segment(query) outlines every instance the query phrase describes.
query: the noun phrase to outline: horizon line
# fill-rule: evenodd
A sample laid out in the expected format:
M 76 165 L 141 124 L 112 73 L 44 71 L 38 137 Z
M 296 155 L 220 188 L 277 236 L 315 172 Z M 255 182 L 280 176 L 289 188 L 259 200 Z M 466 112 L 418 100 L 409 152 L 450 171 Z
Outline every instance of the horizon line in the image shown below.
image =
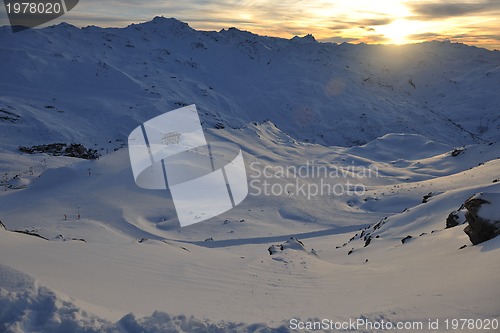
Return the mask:
M 326 44 L 330 44 L 343 45 L 341 44 L 356 45 L 385 46 L 397 47 L 408 46 L 429 43 L 446 43 L 458 45 L 463 45 L 483 49 L 494 52 L 500 52 L 500 48 L 490 48 L 483 46 L 479 46 L 454 40 L 449 38 L 429 39 L 429 40 L 399 43 L 368 42 L 362 41 L 345 40 L 341 41 L 341 39 L 348 39 L 341 36 L 334 36 L 327 38 L 316 38 L 313 33 L 309 33 L 291 36 L 291 37 L 276 36 L 257 33 L 246 29 L 243 29 L 233 26 L 218 29 L 205 29 L 193 27 L 190 23 L 175 17 L 166 17 L 163 15 L 156 15 L 151 19 L 139 22 L 130 22 L 125 25 L 109 26 L 102 26 L 94 24 L 83 25 L 79 25 L 67 22 L 66 20 L 51 24 L 51 22 L 33 28 L 29 28 L 26 30 L 39 30 L 56 27 L 60 25 L 66 25 L 74 27 L 78 29 L 83 29 L 93 27 L 101 29 L 125 29 L 132 26 L 141 25 L 153 22 L 156 19 L 174 20 L 187 25 L 192 30 L 200 32 L 213 32 L 218 33 L 232 29 L 235 29 L 242 32 L 246 32 L 259 37 L 273 38 L 287 40 L 293 40 L 294 38 L 298 38 L 302 39 L 311 35 L 315 42 Z M 7 27 L 11 29 L 11 24 L 0 26 L 1 29 Z M 337 41 L 332 39 L 340 39 Z

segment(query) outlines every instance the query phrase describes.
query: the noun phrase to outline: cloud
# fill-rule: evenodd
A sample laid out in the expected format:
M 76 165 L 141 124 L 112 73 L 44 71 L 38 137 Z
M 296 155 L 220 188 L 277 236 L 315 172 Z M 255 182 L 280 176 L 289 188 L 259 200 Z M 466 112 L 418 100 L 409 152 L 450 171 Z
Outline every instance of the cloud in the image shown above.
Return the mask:
M 394 20 L 394 18 L 386 17 L 380 17 L 382 18 L 368 19 L 363 19 L 357 22 L 360 26 L 375 26 L 386 25 L 392 23 Z
M 336 31 L 339 30 L 343 30 L 347 29 L 352 28 L 352 24 L 342 23 L 338 23 L 327 27 L 328 29 Z
M 379 34 L 372 34 L 359 39 L 358 41 L 370 44 L 377 44 L 386 43 L 390 42 L 390 39 L 383 35 Z
M 377 30 L 373 27 L 387 25 L 393 22 L 395 18 L 381 16 L 377 18 L 365 18 L 354 21 L 355 20 L 338 20 L 333 24 L 327 27 L 330 31 L 331 30 L 338 32 L 338 33 L 347 32 L 350 30 L 352 31 L 356 29 L 363 29 L 369 32 L 373 32 Z M 349 38 L 350 41 L 359 39 L 357 38 Z
M 474 14 L 482 14 L 500 11 L 500 1 L 496 0 L 485 0 L 472 2 L 470 1 L 448 1 L 440 0 L 442 1 L 424 2 L 407 2 L 406 5 L 414 15 L 413 19 L 424 20 L 440 19 L 452 17 L 457 17 Z
M 354 42 L 358 40 L 357 38 L 339 37 L 328 37 L 330 38 L 326 38 L 319 40 L 322 42 L 326 42 L 339 43 L 347 43 Z
M 408 39 L 413 40 L 424 40 L 441 39 L 443 36 L 441 34 L 430 32 L 426 32 L 422 33 L 412 34 L 408 36 Z

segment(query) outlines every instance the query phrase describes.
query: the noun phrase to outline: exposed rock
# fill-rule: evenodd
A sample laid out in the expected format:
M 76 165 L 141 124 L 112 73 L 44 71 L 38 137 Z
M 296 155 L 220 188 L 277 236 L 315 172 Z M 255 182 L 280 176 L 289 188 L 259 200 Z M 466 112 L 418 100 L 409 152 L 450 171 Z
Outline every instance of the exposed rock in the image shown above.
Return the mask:
M 452 228 L 459 225 L 458 218 L 459 220 L 459 216 L 457 215 L 457 211 L 452 211 L 448 216 L 446 220 L 446 229 L 451 228 Z
M 402 244 L 405 244 L 405 242 L 413 238 L 411 237 L 413 236 L 409 235 L 405 237 L 406 238 L 401 239 Z
M 306 250 L 303 242 L 299 240 L 294 237 L 291 237 L 291 238 L 282 244 L 276 245 L 271 245 L 268 249 L 269 254 L 272 255 L 276 253 L 281 252 L 287 249 L 297 250 L 307 252 L 307 250 Z
M 464 231 L 468 236 L 473 245 L 476 245 L 493 238 L 500 234 L 500 193 L 478 193 L 467 200 L 464 205 L 467 210 L 465 215 L 468 225 L 464 230 Z
M 15 123 L 19 121 L 21 117 L 18 115 L 12 112 L 2 109 L 0 109 L 0 121 L 12 123 Z
M 0 229 L 2 229 L 7 230 L 7 229 L 4 224 L 0 221 Z
M 305 247 L 303 242 L 299 240 L 294 237 L 291 237 L 291 238 L 282 244 L 282 249 L 287 249 L 287 248 L 299 250 L 305 250 Z
M 22 146 L 18 148 L 22 152 L 30 154 L 43 153 L 54 156 L 64 156 L 73 157 L 91 160 L 98 159 L 100 155 L 97 150 L 87 148 L 80 144 L 72 144 L 68 145 L 64 143 L 55 143 L 51 144 L 43 145 L 38 145 L 30 147 L 24 147 Z
M 48 238 L 44 237 L 37 233 L 26 230 L 12 230 L 12 232 L 24 234 L 31 236 L 37 237 L 45 240 L 49 240 Z
M 217 129 L 224 129 L 225 127 L 225 125 L 223 123 L 219 122 L 218 122 L 213 126 Z
M 462 147 L 460 148 L 456 148 L 449 154 L 453 157 L 456 157 L 461 154 L 464 150 L 464 148 Z
M 378 222 L 378 223 L 373 226 L 373 229 L 374 231 L 378 229 L 384 224 L 385 224 L 386 221 L 388 217 L 384 217 L 383 219 Z
M 82 238 L 72 238 L 73 241 L 80 241 L 86 243 L 86 240 Z
M 422 203 L 427 203 L 429 199 L 433 196 L 433 193 L 431 192 L 426 195 L 424 196 L 423 197 Z
M 466 222 L 466 218 L 465 217 L 466 211 L 463 205 L 459 210 L 453 211 L 449 214 L 446 220 L 446 229 L 455 227 Z
M 272 255 L 274 254 L 282 251 L 282 245 L 271 245 L 268 249 L 269 254 Z

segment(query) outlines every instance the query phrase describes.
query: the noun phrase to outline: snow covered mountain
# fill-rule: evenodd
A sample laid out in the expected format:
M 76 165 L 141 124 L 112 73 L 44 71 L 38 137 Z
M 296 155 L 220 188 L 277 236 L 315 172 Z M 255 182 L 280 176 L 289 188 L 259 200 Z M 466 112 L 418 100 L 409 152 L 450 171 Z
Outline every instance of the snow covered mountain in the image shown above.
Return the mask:
M 464 201 L 480 192 L 489 193 L 489 216 L 497 216 L 500 175 L 500 53 L 460 44 L 435 42 L 402 46 L 386 46 L 319 43 L 311 36 L 289 40 L 259 36 L 235 29 L 212 32 L 196 31 L 178 20 L 156 17 L 153 21 L 120 29 L 78 28 L 65 24 L 13 34 L 7 26 L 0 29 L 0 219 L 6 229 L 0 227 L 0 332 L 293 332 L 292 322 L 326 318 L 340 322 L 355 320 L 424 323 L 438 319 L 442 325 L 429 331 L 447 331 L 444 320 L 456 318 L 499 320 L 500 237 L 473 246 L 464 231 Z M 207 139 L 237 143 L 244 153 L 251 192 L 243 204 L 216 218 L 181 230 L 169 192 L 142 190 L 134 183 L 125 141 L 131 131 L 148 119 L 188 104 L 197 104 Z M 314 193 L 324 181 L 345 190 L 341 193 Z M 448 229 L 446 221 L 452 211 L 457 211 L 459 226 Z M 384 329 L 362 327 L 353 331 L 380 332 Z M 297 174 L 289 170 L 318 171 L 314 174 Z M 364 188 L 360 194 L 348 194 L 356 186 Z
M 13 35 L 6 26 L 2 29 L 1 70 L 2 110 L 21 116 L 14 131 L 30 131 L 25 140 L 37 142 L 70 139 L 83 143 L 103 145 L 110 140 L 124 139 L 133 125 L 149 117 L 185 104 L 198 104 L 209 127 L 219 123 L 229 127 L 240 128 L 251 122 L 271 121 L 286 133 L 299 140 L 334 145 L 348 146 L 366 143 L 388 133 L 410 132 L 420 134 L 434 140 L 456 145 L 498 140 L 500 125 L 498 110 L 499 52 L 456 44 L 434 42 L 403 46 L 385 46 L 318 43 L 311 37 L 288 40 L 259 36 L 234 29 L 211 32 L 196 31 L 180 21 L 157 17 L 151 22 L 130 26 L 124 29 L 78 28 L 65 24 Z

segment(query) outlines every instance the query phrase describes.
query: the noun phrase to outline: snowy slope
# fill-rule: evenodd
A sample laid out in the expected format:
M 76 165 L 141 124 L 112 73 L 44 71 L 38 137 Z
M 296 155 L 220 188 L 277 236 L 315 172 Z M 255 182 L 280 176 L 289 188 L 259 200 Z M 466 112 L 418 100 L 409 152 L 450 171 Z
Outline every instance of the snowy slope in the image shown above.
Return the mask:
M 500 319 L 499 265 L 500 237 L 473 247 L 461 226 L 445 230 L 448 214 L 477 192 L 500 193 L 499 53 L 462 45 L 434 42 L 400 47 L 317 43 L 311 36 L 289 40 L 258 36 L 235 29 L 201 33 L 174 19 L 156 18 L 150 22 L 121 29 L 77 28 L 66 24 L 12 35 L 6 27 L 0 29 L 0 186 L 0 219 L 8 230 L 0 229 L 0 332 L 289 332 L 291 319 L 422 321 L 451 318 Z M 135 185 L 125 142 L 130 131 L 153 116 L 196 102 L 208 140 L 237 143 L 242 149 L 251 183 L 249 196 L 241 205 L 215 218 L 181 230 L 169 192 L 140 189 Z M 102 153 L 98 160 L 20 153 L 18 147 L 57 142 L 81 143 Z M 313 190 L 322 180 L 331 185 L 362 184 L 365 191 L 359 195 L 292 192 L 265 195 L 262 183 L 266 179 L 278 188 L 295 182 Z M 304 169 L 328 173 L 304 176 L 278 171 Z M 377 171 L 369 177 L 358 172 L 363 168 Z M 379 332 L 384 330 L 363 328 L 358 332 Z M 284 248 L 271 256 L 268 247 L 279 249 Z

